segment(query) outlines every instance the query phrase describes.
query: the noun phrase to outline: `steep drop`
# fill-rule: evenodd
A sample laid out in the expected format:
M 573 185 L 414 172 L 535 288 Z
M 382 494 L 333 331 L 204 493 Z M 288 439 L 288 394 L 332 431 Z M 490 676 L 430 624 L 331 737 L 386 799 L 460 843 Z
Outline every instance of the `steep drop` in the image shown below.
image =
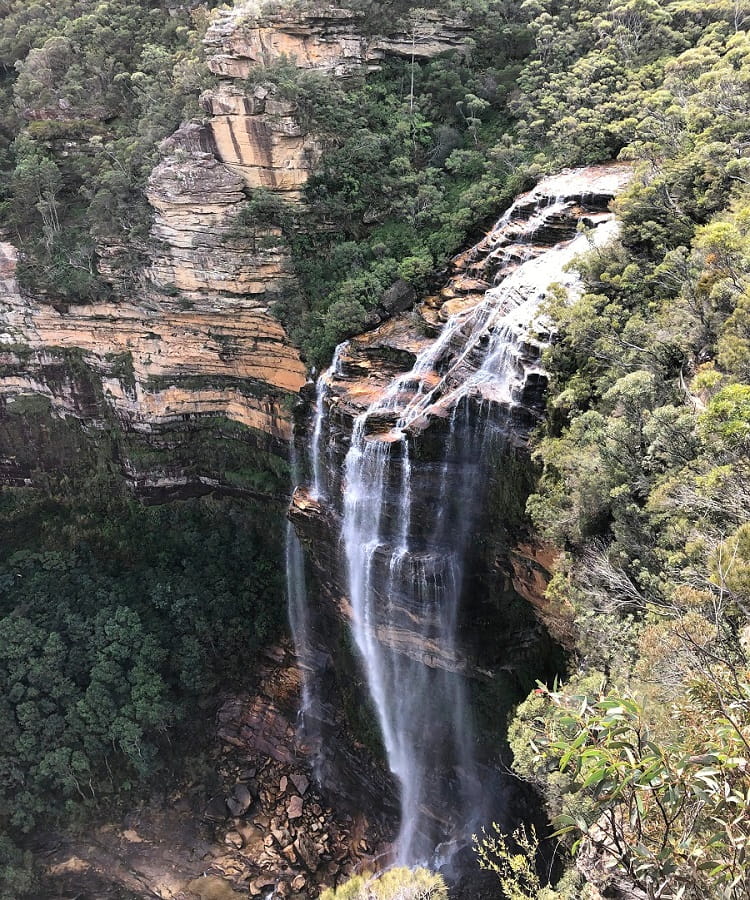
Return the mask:
M 513 204 L 485 240 L 465 258 L 455 283 L 472 287 L 437 307 L 426 303 L 419 312 L 435 339 L 421 337 L 413 325 L 407 344 L 402 331 L 388 323 L 372 335 L 338 347 L 333 366 L 319 379 L 314 423 L 311 502 L 328 504 L 338 524 L 352 632 L 375 708 L 390 768 L 399 782 L 401 821 L 395 854 L 401 864 L 433 860 L 442 842 L 462 841 L 487 814 L 485 777 L 477 761 L 467 678 L 476 674 L 460 633 L 461 605 L 466 589 L 468 559 L 495 462 L 508 446 L 523 444 L 539 412 L 544 377 L 539 362 L 539 304 L 555 281 L 575 291 L 577 277 L 564 269 L 580 252 L 611 237 L 614 225 L 606 203 L 627 177 L 626 169 L 615 167 L 581 170 L 545 180 Z M 411 365 L 386 377 L 367 365 L 367 348 L 382 341 Z M 331 468 L 330 417 L 350 419 L 350 437 L 343 461 L 343 478 Z

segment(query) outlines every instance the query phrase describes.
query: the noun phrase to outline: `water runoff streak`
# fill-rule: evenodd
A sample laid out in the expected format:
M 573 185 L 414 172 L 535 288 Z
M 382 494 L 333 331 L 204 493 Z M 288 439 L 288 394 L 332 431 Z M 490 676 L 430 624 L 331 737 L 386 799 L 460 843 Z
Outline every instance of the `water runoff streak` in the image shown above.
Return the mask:
M 545 190 L 519 198 L 498 223 L 489 237 L 492 247 L 486 262 L 500 279 L 479 301 L 447 318 L 436 339 L 418 354 L 410 371 L 396 376 L 369 406 L 356 415 L 344 467 L 341 529 L 354 636 L 377 715 L 390 767 L 400 785 L 401 824 L 397 842 L 397 863 L 408 865 L 433 861 L 450 842 L 463 842 L 483 816 L 483 790 L 474 756 L 474 737 L 466 689 L 467 664 L 459 646 L 458 623 L 468 549 L 486 490 L 490 449 L 509 438 L 514 407 L 522 402 L 525 381 L 534 365 L 526 351 L 542 299 L 554 281 L 575 289 L 576 276 L 564 269 L 575 256 L 612 235 L 611 215 L 603 212 L 586 220 L 594 234 L 575 234 L 576 216 L 581 217 L 581 183 L 566 174 L 557 186 L 551 178 Z M 324 496 L 325 451 L 320 440 L 331 381 L 342 376 L 341 359 L 347 348 L 340 346 L 330 369 L 319 379 L 313 440 L 313 496 Z M 541 242 L 538 236 L 566 217 L 568 232 L 560 243 Z M 417 450 L 428 435 L 432 449 L 428 465 Z
M 301 678 L 301 703 L 299 713 L 299 734 L 303 741 L 315 739 L 316 724 L 318 717 L 315 690 L 316 685 L 311 638 L 310 612 L 306 581 L 304 552 L 291 521 L 288 519 L 286 528 L 285 553 L 287 600 L 288 616 Z M 291 471 L 293 484 L 299 483 L 301 472 L 296 447 L 292 440 L 291 451 Z

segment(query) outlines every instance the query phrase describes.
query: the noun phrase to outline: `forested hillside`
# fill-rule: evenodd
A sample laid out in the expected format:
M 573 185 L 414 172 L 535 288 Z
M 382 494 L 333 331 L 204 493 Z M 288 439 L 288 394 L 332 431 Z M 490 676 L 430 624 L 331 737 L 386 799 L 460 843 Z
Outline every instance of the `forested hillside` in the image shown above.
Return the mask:
M 616 205 L 622 225 L 621 241 L 583 261 L 587 293 L 571 306 L 560 296 L 548 306 L 559 333 L 545 360 L 552 376 L 547 421 L 535 444 L 542 477 L 527 507 L 538 532 L 562 551 L 548 598 L 574 615 L 578 631 L 568 682 L 538 691 L 522 706 L 511 732 L 518 770 L 540 783 L 559 828 L 570 835 L 582 869 L 593 880 L 647 897 L 744 898 L 750 888 L 748 863 L 750 783 L 750 680 L 748 635 L 750 540 L 750 285 L 748 116 L 750 47 L 742 5 L 713 6 L 698 13 L 688 4 L 635 3 L 609 6 L 611 44 L 601 48 L 601 18 L 589 17 L 592 48 L 572 64 L 556 101 L 545 86 L 528 91 L 539 109 L 552 111 L 542 127 L 583 147 L 599 146 L 634 161 L 637 177 Z M 557 44 L 572 32 L 554 25 Z M 580 883 L 562 895 L 579 897 Z M 575 98 L 562 116 L 559 103 Z
M 328 365 L 335 343 L 378 322 L 391 290 L 413 298 L 436 285 L 451 256 L 478 237 L 518 192 L 548 170 L 617 158 L 633 161 L 635 178 L 617 203 L 622 237 L 582 260 L 586 292 L 572 304 L 560 293 L 547 303 L 556 334 L 544 360 L 551 379 L 547 419 L 532 441 L 538 481 L 527 507 L 529 527 L 560 552 L 547 597 L 556 614 L 574 621 L 567 679 L 535 690 L 510 726 L 517 772 L 537 784 L 560 834 L 569 869 L 558 888 L 545 888 L 502 839 L 484 863 L 496 868 L 512 898 L 592 896 L 584 880 L 638 898 L 743 900 L 750 892 L 750 91 L 750 7 L 740 0 L 524 0 L 445 0 L 426 9 L 402 1 L 347 0 L 362 30 L 428 35 L 441 17 L 459 22 L 468 35 L 460 50 L 430 60 L 388 59 L 376 73 L 336 78 L 298 70 L 291 59 L 249 72 L 248 91 L 261 86 L 296 104 L 298 118 L 322 141 L 323 157 L 296 205 L 260 189 L 251 191 L 235 225 L 239 235 L 278 226 L 290 245 L 297 287 L 281 296 L 274 310 L 310 366 Z M 0 495 L 1 771 L 0 897 L 35 896 L 34 877 L 20 846 L 39 821 L 79 821 L 171 765 L 167 735 L 183 726 L 189 703 L 208 703 L 218 683 L 237 676 L 239 661 L 279 629 L 279 536 L 240 504 L 197 501 L 179 507 L 145 508 L 124 493 L 93 458 L 89 469 Z M 198 95 L 210 83 L 200 43 L 214 4 L 0 0 L 0 229 L 22 251 L 18 277 L 24 289 L 57 306 L 112 297 L 136 286 L 150 241 L 151 212 L 143 194 L 161 140 L 185 120 L 201 118 Z

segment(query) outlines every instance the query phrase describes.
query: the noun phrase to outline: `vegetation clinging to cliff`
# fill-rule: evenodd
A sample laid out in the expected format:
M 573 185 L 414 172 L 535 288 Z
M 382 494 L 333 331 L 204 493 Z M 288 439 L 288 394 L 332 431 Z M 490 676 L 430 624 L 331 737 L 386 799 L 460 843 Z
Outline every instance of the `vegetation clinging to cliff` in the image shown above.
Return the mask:
M 297 101 L 300 114 L 326 145 L 320 168 L 307 186 L 307 206 L 293 216 L 257 191 L 238 227 L 255 227 L 260 216 L 287 229 L 303 291 L 280 302 L 278 312 L 311 361 L 322 363 L 337 340 L 370 324 L 388 288 L 399 279 L 422 292 L 445 261 L 542 169 L 602 160 L 622 153 L 638 163 L 638 178 L 619 204 L 623 240 L 584 262 L 587 292 L 576 304 L 549 303 L 560 334 L 546 361 L 553 378 L 547 425 L 536 449 L 544 473 L 528 508 L 540 532 L 566 551 L 550 592 L 575 608 L 579 635 L 575 660 L 582 673 L 561 689 L 534 695 L 520 711 L 514 735 L 518 766 L 544 789 L 551 811 L 590 842 L 640 838 L 631 851 L 610 855 L 617 872 L 645 891 L 700 896 L 742 896 L 747 838 L 745 801 L 732 799 L 747 787 L 748 702 L 750 326 L 748 38 L 743 4 L 612 0 L 499 2 L 447 3 L 473 25 L 472 41 L 460 52 L 429 62 L 393 61 L 372 77 L 339 82 L 301 73 L 288 62 L 253 74 Z M 141 190 L 154 158 L 154 144 L 195 108 L 204 75 L 197 65 L 200 18 L 138 3 L 93 5 L 83 0 L 42 7 L 12 2 L 1 26 L 3 217 L 24 251 L 21 278 L 59 299 L 87 299 L 106 290 L 96 271 L 97 241 L 120 249 L 117 267 L 136 269 L 150 221 Z M 87 524 L 59 511 L 54 497 L 31 507 L 42 522 L 63 522 L 70 542 L 60 545 L 45 534 L 3 561 L 5 590 L 20 583 L 26 607 L 4 623 L 17 691 L 6 701 L 7 720 L 26 724 L 33 752 L 6 781 L 13 789 L 22 775 L 31 786 L 26 815 L 49 786 L 71 803 L 80 801 L 80 775 L 104 769 L 108 758 L 94 741 L 84 747 L 84 718 L 98 735 L 112 724 L 86 694 L 111 695 L 132 714 L 117 724 L 119 773 L 134 773 L 159 743 L 159 728 L 180 714 L 176 692 L 187 694 L 214 673 L 204 613 L 193 601 L 201 573 L 182 570 L 182 554 L 194 547 L 196 523 L 177 516 L 185 535 L 152 565 L 160 582 L 179 581 L 178 606 L 127 566 L 134 542 L 109 517 L 150 530 L 172 514 L 140 510 L 127 503 L 87 512 L 107 535 L 105 561 L 92 548 Z M 674 846 L 657 796 L 665 784 L 701 801 L 695 779 L 739 808 L 728 851 L 705 821 L 725 814 L 705 802 L 691 820 L 690 845 Z M 181 610 L 180 670 L 163 652 L 164 610 Z M 357 2 L 374 25 L 385 9 L 419 27 L 418 8 Z M 67 673 L 58 696 L 46 696 L 32 683 L 58 665 Z M 111 614 L 105 623 L 91 607 L 72 609 L 85 584 Z M 52 733 L 42 731 L 32 700 L 54 710 Z M 19 647 L 29 652 L 29 672 L 18 667 Z M 56 711 L 67 703 L 75 714 L 70 722 Z M 197 516 L 202 529 L 214 520 L 205 510 Z M 122 578 L 134 592 L 121 598 Z M 17 508 L 5 512 L 18 525 Z
M 99 269 L 102 246 L 110 247 L 107 262 L 118 276 L 128 278 L 141 267 L 152 215 L 143 191 L 149 173 L 157 161 L 156 144 L 183 121 L 199 113 L 197 98 L 209 75 L 200 58 L 200 41 L 212 1 L 189 8 L 131 2 L 96 3 L 91 0 L 75 0 L 33 5 L 11 0 L 0 21 L 0 222 L 23 253 L 18 275 L 23 285 L 56 299 L 86 301 L 109 291 Z
M 621 154 L 635 161 L 636 179 L 617 203 L 622 239 L 581 262 L 587 291 L 572 306 L 557 296 L 548 305 L 559 332 L 545 360 L 552 377 L 547 419 L 535 451 L 544 471 L 528 509 L 540 533 L 565 551 L 548 593 L 574 610 L 578 636 L 570 681 L 551 691 L 538 691 L 521 707 L 511 735 L 518 769 L 541 785 L 555 819 L 585 852 L 581 865 L 594 880 L 606 878 L 590 861 L 594 848 L 603 856 L 611 878 L 652 896 L 739 898 L 747 896 L 748 809 L 750 760 L 749 566 L 750 470 L 750 332 L 747 313 L 750 273 L 749 112 L 750 40 L 738 6 L 699 11 L 687 4 L 655 8 L 639 3 L 632 14 L 657 16 L 672 32 L 679 23 L 685 51 L 659 62 L 659 78 L 637 95 L 644 111 L 628 122 L 629 142 Z M 659 56 L 665 31 L 654 29 L 641 37 L 639 52 Z M 588 133 L 585 119 L 567 124 L 573 135 Z M 545 124 L 554 136 L 564 119 Z
M 625 146 L 642 142 L 663 113 L 661 87 L 674 78 L 673 61 L 681 53 L 695 46 L 687 78 L 697 77 L 700 58 L 724 45 L 731 35 L 733 21 L 729 7 L 706 10 L 686 3 L 659 4 L 651 0 L 636 3 L 591 1 L 579 3 L 526 2 L 520 8 L 500 0 L 450 5 L 450 11 L 469 27 L 469 38 L 455 51 L 432 60 L 390 60 L 379 73 L 363 78 L 336 79 L 300 71 L 290 62 L 252 72 L 250 79 L 272 84 L 288 98 L 295 98 L 307 127 L 323 139 L 325 150 L 320 166 L 306 187 L 307 204 L 288 231 L 302 292 L 288 297 L 277 306 L 279 315 L 310 360 L 322 365 L 337 341 L 375 322 L 383 314 L 382 297 L 398 278 L 424 292 L 453 253 L 480 234 L 502 207 L 542 171 L 615 157 Z M 403 30 L 429 34 L 430 20 L 417 8 L 399 10 Z M 733 169 L 732 146 L 705 163 Z

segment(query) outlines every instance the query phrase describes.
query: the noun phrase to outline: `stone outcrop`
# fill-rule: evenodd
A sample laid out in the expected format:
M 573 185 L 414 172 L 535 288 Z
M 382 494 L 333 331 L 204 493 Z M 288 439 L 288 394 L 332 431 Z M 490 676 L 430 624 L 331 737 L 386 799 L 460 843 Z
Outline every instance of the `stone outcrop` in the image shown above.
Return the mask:
M 98 303 L 61 310 L 21 295 L 14 278 L 15 251 L 8 243 L 0 245 L 0 350 L 3 368 L 0 389 L 5 396 L 31 392 L 46 394 L 62 414 L 78 414 L 78 401 L 61 387 L 45 380 L 45 367 L 65 350 L 79 352 L 84 362 L 99 374 L 105 399 L 120 420 L 131 429 L 147 431 L 190 417 L 221 415 L 285 441 L 290 433 L 290 419 L 283 402 L 284 396 L 297 391 L 304 382 L 305 369 L 277 321 L 269 315 L 266 306 L 243 295 L 237 302 L 220 305 L 194 291 L 191 298 L 155 294 L 129 302 Z
M 421 18 L 413 22 L 394 23 L 391 33 L 372 36 L 365 35 L 360 16 L 352 11 L 322 4 L 315 8 L 302 9 L 293 14 L 287 12 L 258 14 L 255 4 L 247 3 L 221 13 L 208 30 L 204 41 L 212 54 L 208 67 L 217 75 L 244 80 L 255 67 L 271 65 L 283 56 L 295 62 L 300 68 L 338 75 L 350 75 L 361 71 L 362 67 L 376 68 L 386 56 L 426 59 L 461 48 L 470 34 L 469 28 L 459 20 L 451 20 L 428 10 L 420 10 Z
M 250 90 L 231 83 L 221 82 L 218 87 L 204 93 L 201 98 L 202 107 L 211 115 L 209 127 L 214 144 L 216 156 L 233 172 L 239 175 L 248 188 L 262 188 L 278 192 L 290 200 L 300 200 L 302 189 L 320 157 L 320 146 L 314 137 L 306 133 L 297 119 L 295 104 L 278 96 L 272 89 L 258 85 Z
M 262 222 L 237 224 L 251 190 L 264 187 L 291 202 L 300 202 L 304 185 L 320 159 L 321 142 L 302 125 L 294 102 L 282 96 L 269 79 L 246 80 L 251 71 L 287 59 L 299 68 L 329 76 L 346 76 L 371 70 L 390 54 L 424 59 L 459 48 L 467 37 L 466 26 L 428 14 L 424 21 L 398 26 L 388 35 L 366 36 L 359 16 L 333 7 L 262 13 L 254 3 L 220 12 L 205 36 L 209 67 L 218 80 L 200 99 L 208 118 L 184 125 L 161 145 L 162 160 L 151 173 L 146 192 L 154 211 L 151 246 L 138 248 L 150 260 L 134 281 L 126 281 L 111 261 L 129 248 L 98 247 L 99 273 L 112 285 L 113 299 L 82 305 L 55 306 L 54 298 L 22 296 L 14 277 L 16 254 L 10 243 L 0 246 L 0 396 L 10 399 L 25 392 L 46 395 L 60 414 L 101 422 L 111 412 L 122 428 L 144 434 L 172 433 L 187 422 L 220 418 L 242 424 L 281 453 L 291 434 L 290 398 L 305 384 L 306 368 L 271 310 L 276 300 L 296 288 L 288 249 L 279 229 Z M 125 455 L 122 466 L 130 479 L 155 491 L 182 478 L 177 472 L 141 472 Z M 71 353 L 88 371 L 97 403 L 76 394 L 80 382 L 70 370 Z M 404 308 L 403 297 L 387 300 L 393 308 Z M 202 485 L 210 489 L 211 473 L 202 474 Z
M 423 21 L 400 28 L 394 23 L 394 33 L 369 37 L 363 33 L 361 18 L 351 11 L 332 7 L 260 14 L 254 4 L 246 3 L 220 13 L 205 35 L 209 69 L 221 80 L 201 96 L 202 106 L 211 117 L 209 126 L 217 159 L 242 177 L 248 188 L 261 187 L 280 192 L 290 200 L 299 200 L 302 187 L 320 159 L 321 146 L 315 135 L 307 132 L 296 114 L 296 103 L 281 96 L 271 84 L 247 84 L 249 74 L 261 72 L 284 59 L 302 70 L 330 76 L 347 76 L 377 69 L 380 62 L 390 55 L 425 59 L 460 48 L 468 36 L 468 29 L 459 22 L 444 19 L 429 13 Z
M 533 607 L 538 617 L 543 623 L 548 632 L 559 645 L 570 651 L 574 650 L 576 638 L 573 607 L 566 601 L 561 601 L 547 596 L 546 591 L 560 554 L 559 550 L 536 540 L 529 540 L 514 547 L 510 552 L 508 557 L 512 571 L 512 584 L 516 592 Z
M 453 835 L 461 842 L 458 783 L 466 795 L 484 785 L 478 803 L 507 795 L 498 763 L 505 712 L 539 679 L 555 676 L 566 634 L 548 627 L 549 608 L 541 602 L 548 560 L 541 548 L 519 547 L 525 488 L 530 479 L 526 440 L 542 413 L 546 380 L 540 357 L 550 331 L 539 311 L 541 301 L 554 283 L 580 291 L 580 280 L 566 266 L 589 245 L 578 229 L 582 223 L 600 244 L 615 232 L 608 202 L 629 179 L 629 167 L 615 164 L 550 177 L 516 201 L 482 242 L 455 258 L 444 287 L 417 307 L 340 346 L 333 364 L 317 385 L 314 422 L 298 422 L 315 457 L 311 482 L 296 489 L 289 514 L 309 557 L 316 618 L 328 626 L 316 629 L 317 650 L 324 657 L 321 638 L 335 633 L 330 621 L 351 620 L 381 719 L 404 707 L 410 711 L 409 721 L 386 718 L 393 748 L 419 716 L 419 735 L 409 746 L 434 748 L 412 767 L 423 774 L 419 807 L 407 812 L 427 842 Z M 469 768 L 463 749 L 451 756 L 451 735 L 461 731 L 444 710 L 462 692 L 493 712 L 492 720 L 477 724 L 477 768 Z M 432 685 L 421 710 L 408 706 L 419 685 Z M 488 821 L 509 811 L 502 805 L 481 811 Z M 422 718 L 424 707 L 433 701 L 441 713 Z M 396 697 L 382 714 L 383 698 Z
M 210 812 L 225 830 L 224 843 L 233 848 L 236 865 L 244 867 L 250 896 L 257 896 L 273 885 L 278 895 L 302 899 L 317 896 L 322 887 L 338 884 L 357 870 L 371 864 L 375 856 L 387 852 L 384 814 L 354 812 L 361 798 L 359 794 L 347 813 L 347 774 L 343 771 L 334 791 L 323 794 L 313 775 L 311 748 L 298 740 L 294 724 L 299 703 L 300 674 L 293 657 L 281 647 L 269 651 L 258 673 L 258 683 L 263 686 L 257 693 L 229 698 L 218 712 L 218 735 L 229 749 L 227 772 L 232 771 L 236 782 L 224 799 L 224 807 L 215 801 Z
M 337 369 L 327 377 L 326 404 L 331 427 L 329 456 L 334 497 L 342 490 L 339 475 L 353 420 L 402 379 L 393 413 L 370 417 L 367 428 L 374 439 L 395 440 L 399 434 L 389 434 L 399 410 L 411 409 L 405 429 L 416 435 L 445 421 L 465 384 L 480 367 L 490 333 L 506 314 L 525 309 L 525 301 L 536 292 L 536 282 L 554 279 L 575 290 L 575 277 L 555 268 L 566 260 L 553 259 L 551 269 L 546 260 L 547 250 L 573 240 L 580 225 L 592 227 L 612 221 L 607 204 L 631 176 L 626 164 L 612 164 L 564 173 L 545 180 L 515 202 L 511 210 L 481 242 L 454 258 L 444 285 L 437 294 L 427 297 L 412 311 L 395 316 L 378 327 L 345 343 L 339 352 Z M 546 381 L 539 357 L 549 335 L 544 320 L 527 313 L 510 319 L 519 341 L 507 363 L 512 371 L 512 404 L 509 396 L 493 396 L 489 377 L 473 386 L 478 398 L 508 406 L 514 429 L 524 431 L 537 420 Z M 466 334 L 474 321 L 471 314 L 497 290 L 504 291 L 487 322 L 486 333 L 467 349 Z M 521 262 L 535 265 L 529 282 L 513 280 Z M 408 373 L 419 357 L 429 361 L 421 364 L 412 381 Z M 410 407 L 411 398 L 428 397 L 428 404 Z M 452 329 L 442 328 L 454 316 Z M 438 347 L 436 358 L 430 358 L 430 350 Z

